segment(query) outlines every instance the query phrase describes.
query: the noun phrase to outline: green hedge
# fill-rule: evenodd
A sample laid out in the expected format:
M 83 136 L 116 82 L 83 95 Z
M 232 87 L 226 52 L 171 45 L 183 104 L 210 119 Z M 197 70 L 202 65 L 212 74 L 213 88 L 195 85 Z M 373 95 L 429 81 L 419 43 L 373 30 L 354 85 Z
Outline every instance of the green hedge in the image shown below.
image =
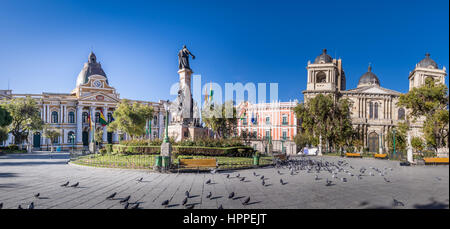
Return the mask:
M 246 146 L 230 147 L 211 147 L 189 146 L 172 146 L 174 156 L 183 155 L 209 156 L 219 156 L 242 157 L 251 157 L 254 153 L 254 148 Z M 160 152 L 160 146 L 138 146 L 116 145 L 112 145 L 112 154 L 123 154 L 127 155 L 134 154 L 148 154 L 146 155 L 159 154 Z

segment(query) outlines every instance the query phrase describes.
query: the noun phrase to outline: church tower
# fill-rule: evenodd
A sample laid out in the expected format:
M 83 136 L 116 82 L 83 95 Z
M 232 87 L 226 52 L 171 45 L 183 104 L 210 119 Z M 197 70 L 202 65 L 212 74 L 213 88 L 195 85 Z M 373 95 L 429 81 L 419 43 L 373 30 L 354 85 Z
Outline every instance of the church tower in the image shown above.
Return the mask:
M 308 60 L 307 72 L 308 70 L 307 81 L 307 89 L 303 93 L 306 100 L 313 97 L 318 94 L 331 94 L 335 95 L 342 91 L 346 89 L 346 81 L 341 59 L 334 59 L 329 55 L 327 54 L 327 50 L 324 48 L 322 54 L 316 57 L 315 61 L 312 63 Z
M 425 80 L 430 77 L 432 78 L 439 83 L 445 84 L 446 68 L 439 69 L 438 66 L 435 61 L 430 58 L 430 54 L 428 52 L 426 55 L 425 53 L 425 58 L 420 61 L 420 62 L 416 64 L 415 69 L 411 72 L 410 73 L 408 78 L 409 80 L 409 90 L 410 90 L 416 87 L 419 87 L 425 84 Z

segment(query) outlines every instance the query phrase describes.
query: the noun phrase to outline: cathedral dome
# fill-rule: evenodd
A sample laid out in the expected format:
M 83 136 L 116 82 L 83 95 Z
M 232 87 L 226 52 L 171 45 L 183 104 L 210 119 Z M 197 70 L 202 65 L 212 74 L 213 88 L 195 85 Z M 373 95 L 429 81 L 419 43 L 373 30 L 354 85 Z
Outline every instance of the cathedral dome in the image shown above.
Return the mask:
M 417 65 L 417 67 L 428 68 L 437 69 L 438 67 L 438 66 L 435 61 L 430 58 L 430 54 L 428 53 L 425 54 L 426 57 L 420 61 Z
M 106 79 L 107 77 L 101 66 L 101 64 L 96 61 L 96 57 L 94 53 L 92 51 L 89 55 L 88 62 L 84 64 L 84 66 L 77 78 L 77 81 L 76 86 L 87 83 L 90 76 L 95 75 L 99 75 L 104 76 Z
M 360 77 L 359 82 L 357 87 L 370 86 L 375 85 L 380 86 L 380 83 L 378 77 L 372 72 L 371 71 L 371 67 L 369 64 L 368 70 L 369 71 L 365 73 Z
M 327 54 L 327 50 L 325 49 L 323 49 L 323 53 L 321 55 L 317 56 L 314 62 L 314 64 L 331 63 L 332 63 L 332 57 Z

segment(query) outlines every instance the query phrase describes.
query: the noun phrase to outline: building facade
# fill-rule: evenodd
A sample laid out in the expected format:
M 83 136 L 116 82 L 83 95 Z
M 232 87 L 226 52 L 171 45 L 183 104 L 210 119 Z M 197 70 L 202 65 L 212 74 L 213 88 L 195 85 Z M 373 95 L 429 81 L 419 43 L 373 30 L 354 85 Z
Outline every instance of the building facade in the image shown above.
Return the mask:
M 371 66 L 368 67 L 368 71 L 361 76 L 358 83 L 357 88 L 346 90 L 346 81 L 341 59 L 333 59 L 324 49 L 322 54 L 317 57 L 314 62 L 308 62 L 307 88 L 303 92 L 305 102 L 319 94 L 330 94 L 337 100 L 341 98 L 349 99 L 353 104 L 351 110 L 352 125 L 358 131 L 365 148 L 368 148 L 369 152 L 383 152 L 387 146 L 386 136 L 391 129 L 396 127 L 401 122 L 405 122 L 408 112 L 405 108 L 396 106 L 401 93 L 393 90 L 381 87 L 380 81 L 378 77 L 372 70 Z M 410 89 L 424 85 L 426 77 L 431 77 L 439 83 L 445 84 L 446 68 L 439 69 L 435 61 L 431 59 L 429 53 L 423 58 L 408 75 Z M 410 132 L 412 136 L 421 136 L 422 119 L 412 124 Z
M 269 139 L 272 143 L 272 151 L 277 152 L 281 152 L 289 154 L 296 154 L 296 146 L 294 142 L 294 138 L 297 133 L 297 119 L 294 112 L 294 108 L 298 105 L 298 101 L 288 102 L 283 102 L 261 103 L 253 104 L 247 101 L 239 104 L 236 109 L 239 116 L 237 130 L 239 136 L 247 136 L 248 142 L 253 148 L 262 152 L 269 152 L 268 145 Z
M 69 93 L 50 93 L 44 92 L 41 94 L 15 94 L 10 90 L 6 90 L 0 91 L 0 99 L 24 98 L 29 97 L 35 99 L 39 105 L 41 118 L 48 127 L 59 131 L 61 135 L 58 140 L 51 142 L 44 137 L 43 130 L 33 132 L 29 140 L 31 142 L 34 149 L 40 149 L 47 148 L 52 144 L 60 146 L 62 150 L 75 148 L 79 150 L 87 148 L 93 136 L 88 119 L 90 116 L 96 124 L 97 128 L 103 128 L 103 143 L 117 143 L 121 139 L 128 138 L 125 134 L 107 131 L 107 126 L 103 126 L 99 123 L 100 111 L 104 116 L 108 122 L 112 121 L 114 112 L 121 99 L 115 88 L 109 85 L 108 79 L 100 64 L 97 60 L 95 54 L 91 52 L 88 59 L 77 78 L 75 88 Z M 149 138 L 162 138 L 163 133 L 165 112 L 161 101 L 157 102 L 130 100 L 133 104 L 135 102 L 154 107 L 154 118 L 147 124 L 147 128 L 151 127 L 149 132 Z M 12 134 L 7 141 L 0 144 L 6 145 L 13 144 L 14 140 Z

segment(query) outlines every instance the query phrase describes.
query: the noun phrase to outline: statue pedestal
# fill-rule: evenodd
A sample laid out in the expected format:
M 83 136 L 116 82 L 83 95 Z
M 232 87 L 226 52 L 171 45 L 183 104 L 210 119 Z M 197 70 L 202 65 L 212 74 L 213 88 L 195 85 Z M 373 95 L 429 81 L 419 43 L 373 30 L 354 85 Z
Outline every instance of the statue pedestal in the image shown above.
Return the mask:
M 170 169 L 171 161 L 171 157 L 172 147 L 170 143 L 171 142 L 166 142 L 165 144 L 164 141 L 161 145 L 161 152 L 162 166 L 162 170 L 165 171 L 169 170 Z
M 91 153 L 95 153 L 96 151 L 96 146 L 95 142 L 90 142 L 89 145 L 89 150 Z
M 173 124 L 168 126 L 169 137 L 174 138 L 176 142 L 181 141 L 187 139 L 194 140 L 196 139 L 208 137 L 208 131 L 206 128 L 190 126 L 181 124 Z

